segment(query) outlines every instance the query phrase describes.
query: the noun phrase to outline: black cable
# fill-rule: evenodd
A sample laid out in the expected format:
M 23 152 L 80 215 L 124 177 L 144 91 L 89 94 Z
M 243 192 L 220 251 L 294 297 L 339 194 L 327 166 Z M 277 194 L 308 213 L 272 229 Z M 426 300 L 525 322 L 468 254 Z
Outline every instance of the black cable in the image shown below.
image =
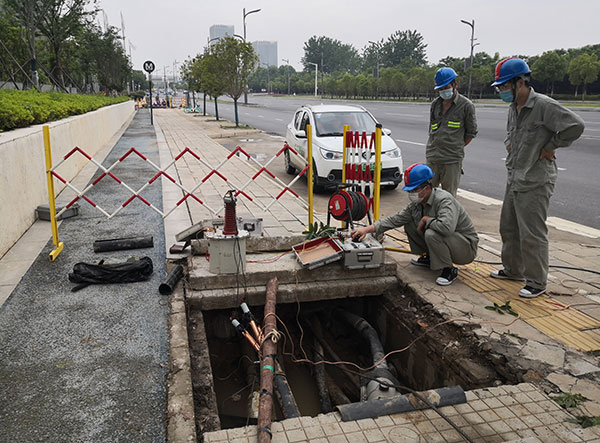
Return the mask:
M 549 265 L 550 268 L 573 270 L 592 273 L 599 275 L 600 275 L 600 272 L 598 271 L 593 270 L 584 268 L 567 266 L 557 265 Z M 474 260 L 475 262 L 492 265 L 501 265 L 504 263 L 500 262 L 492 262 L 480 260 Z

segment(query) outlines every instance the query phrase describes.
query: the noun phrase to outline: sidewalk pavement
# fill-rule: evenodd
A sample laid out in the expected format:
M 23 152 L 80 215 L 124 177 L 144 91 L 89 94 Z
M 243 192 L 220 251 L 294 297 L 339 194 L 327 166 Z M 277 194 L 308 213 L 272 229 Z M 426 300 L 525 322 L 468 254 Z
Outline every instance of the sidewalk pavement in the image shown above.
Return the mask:
M 577 412 L 583 415 L 600 416 L 600 385 L 598 360 L 593 352 L 585 354 L 576 350 L 577 344 L 566 345 L 563 341 L 550 337 L 521 317 L 509 319 L 485 308 L 492 304 L 485 288 L 477 290 L 467 284 L 475 278 L 486 285 L 490 280 L 483 271 L 485 265 L 461 271 L 460 281 L 447 288 L 436 287 L 432 272 L 409 265 L 410 255 L 389 253 L 398 263 L 398 276 L 406 286 L 449 318 L 460 317 L 480 326 L 472 329 L 489 355 L 503 357 L 497 361 L 520 380 L 537 384 L 548 390 L 581 393 L 589 399 Z M 174 110 L 155 110 L 155 127 L 160 163 L 164 166 L 187 147 L 194 151 L 212 166 L 208 167 L 187 153 L 167 173 L 179 176 L 185 187 L 190 189 L 207 176 L 231 151 L 217 143 L 219 138 L 265 135 L 256 130 L 232 129 L 228 123 Z M 588 315 L 595 321 L 600 321 L 600 280 L 596 274 L 579 271 L 552 268 L 550 274 L 550 298 L 543 299 L 562 304 L 549 306 L 549 310 L 565 311 L 578 310 Z M 600 270 L 600 238 L 594 236 L 597 231 L 585 229 L 578 233 L 567 233 L 551 228 L 551 264 L 596 270 Z M 306 222 L 306 210 L 300 201 L 287 192 L 267 212 L 240 195 L 237 214 L 263 218 L 265 236 L 296 234 L 303 230 Z M 498 202 L 461 192 L 459 198 L 472 217 L 481 237 L 479 260 L 499 263 L 500 242 L 497 227 L 499 209 Z M 197 193 L 205 204 L 216 210 L 221 208 L 223 195 L 231 186 L 238 187 L 256 173 L 245 158 L 234 156 L 218 170 L 229 179 L 227 183 L 214 173 Z M 49 238 L 50 228 L 48 222 L 37 222 L 16 246 L 0 260 L 0 288 L 7 297 L 22 276 L 13 264 L 15 254 L 19 253 L 19 262 L 25 262 L 23 255 L 37 256 L 36 249 L 23 246 L 29 244 L 41 244 Z M 194 223 L 214 216 L 213 212 L 189 197 L 164 223 L 166 249 L 175 241 L 174 235 Z M 250 186 L 247 193 L 266 205 L 282 190 L 271 178 L 260 176 L 258 180 L 263 188 Z M 182 199 L 182 192 L 162 176 L 163 207 L 166 211 Z M 279 138 L 274 145 L 273 155 L 282 144 Z M 386 244 L 397 246 L 396 241 L 388 237 Z M 560 330 L 560 318 L 551 320 Z M 600 328 L 595 327 L 583 332 L 596 333 Z M 402 241 L 402 231 L 393 235 Z M 5 313 L 0 310 L 0 325 Z M 44 249 L 40 259 L 46 259 Z

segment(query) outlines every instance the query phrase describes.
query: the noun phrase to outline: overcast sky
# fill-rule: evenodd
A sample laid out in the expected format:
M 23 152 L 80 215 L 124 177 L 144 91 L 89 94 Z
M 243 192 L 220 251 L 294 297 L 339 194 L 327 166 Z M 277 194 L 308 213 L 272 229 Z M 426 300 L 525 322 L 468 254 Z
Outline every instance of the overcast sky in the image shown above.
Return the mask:
M 384 39 L 397 30 L 415 29 L 422 34 L 427 45 L 427 59 L 432 64 L 449 55 L 459 57 L 468 56 L 470 51 L 470 28 L 459 20 L 475 21 L 475 36 L 480 44 L 475 50 L 507 56 L 519 54 L 536 55 L 552 49 L 571 48 L 600 43 L 600 0 L 500 0 L 371 0 L 367 1 L 347 0 L 160 0 L 100 0 L 99 5 L 107 14 L 110 25 L 120 27 L 120 12 L 124 16 L 126 36 L 137 47 L 132 50 L 134 69 L 142 69 L 143 60 L 153 60 L 161 74 L 164 65 L 172 66 L 174 61 L 180 62 L 203 51 L 209 34 L 209 27 L 214 24 L 234 25 L 236 34 L 243 34 L 242 10 L 262 9 L 246 18 L 248 41 L 273 40 L 278 42 L 279 65 L 282 58 L 289 59 L 292 66 L 301 70 L 300 60 L 303 55 L 303 43 L 313 35 L 330 37 L 352 45 L 359 51 L 370 41 Z

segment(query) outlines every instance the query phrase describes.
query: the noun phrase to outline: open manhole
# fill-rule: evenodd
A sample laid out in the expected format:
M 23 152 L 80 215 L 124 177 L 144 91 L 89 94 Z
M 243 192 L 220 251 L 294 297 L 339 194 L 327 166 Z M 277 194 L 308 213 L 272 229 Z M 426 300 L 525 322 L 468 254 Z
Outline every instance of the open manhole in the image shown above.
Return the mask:
M 285 336 L 278 341 L 279 360 L 302 416 L 315 416 L 341 404 L 364 401 L 383 389 L 372 379 L 391 377 L 395 383 L 419 391 L 459 385 L 465 390 L 515 382 L 498 372 L 498 366 L 488 360 L 469 331 L 444 320 L 429 305 L 412 296 L 396 293 L 379 296 L 277 305 L 278 330 Z M 198 428 L 202 433 L 221 429 L 234 428 L 256 423 L 260 383 L 257 351 L 233 328 L 231 318 L 243 319 L 241 309 L 209 310 L 189 312 L 192 374 Z M 368 336 L 374 334 L 380 343 L 384 354 L 396 351 L 386 357 L 387 368 L 376 367 L 364 372 L 360 368 L 371 368 L 380 355 L 373 352 L 377 347 Z M 320 360 L 335 362 L 343 361 L 349 364 L 323 364 L 324 372 L 313 363 Z M 250 308 L 257 319 L 263 319 L 263 306 Z M 275 401 L 274 420 L 281 420 L 285 416 Z M 371 326 L 370 332 L 365 332 L 365 323 Z

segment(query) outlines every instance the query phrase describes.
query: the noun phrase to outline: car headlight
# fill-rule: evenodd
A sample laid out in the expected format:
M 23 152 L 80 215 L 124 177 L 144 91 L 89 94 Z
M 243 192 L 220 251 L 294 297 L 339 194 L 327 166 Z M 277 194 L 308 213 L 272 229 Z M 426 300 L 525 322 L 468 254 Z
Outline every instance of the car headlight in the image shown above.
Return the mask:
M 342 153 L 334 151 L 330 151 L 322 148 L 319 148 L 322 157 L 327 160 L 335 160 L 342 159 L 343 156 Z
M 397 148 L 391 151 L 386 152 L 385 154 L 392 158 L 397 158 L 401 156 L 400 150 L 401 149 Z

